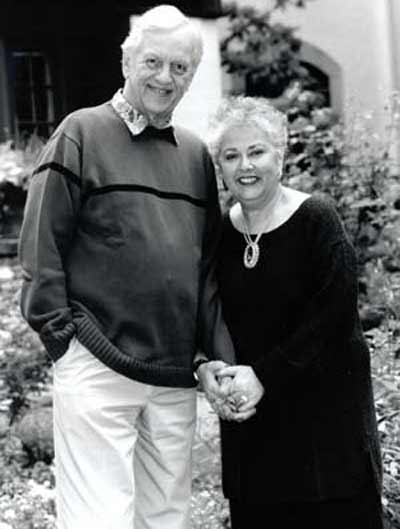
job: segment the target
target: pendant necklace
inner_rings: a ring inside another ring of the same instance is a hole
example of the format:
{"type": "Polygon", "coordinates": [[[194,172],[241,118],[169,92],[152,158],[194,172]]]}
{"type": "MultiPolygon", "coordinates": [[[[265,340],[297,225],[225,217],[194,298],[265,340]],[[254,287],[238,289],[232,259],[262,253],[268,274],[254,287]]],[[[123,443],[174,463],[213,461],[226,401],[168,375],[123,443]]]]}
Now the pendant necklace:
{"type": "Polygon", "coordinates": [[[244,227],[243,235],[246,242],[246,246],[244,251],[243,260],[244,265],[247,269],[251,269],[255,267],[259,259],[260,253],[260,248],[258,242],[268,226],[271,218],[274,212],[276,206],[281,196],[281,193],[278,193],[277,197],[274,202],[272,206],[270,214],[267,217],[265,222],[260,230],[256,235],[255,239],[253,240],[251,235],[244,215],[242,210],[243,227],[244,227]]]}
{"type": "Polygon", "coordinates": [[[243,258],[244,266],[249,269],[254,268],[258,261],[260,253],[260,249],[258,243],[259,240],[263,232],[258,233],[255,240],[253,241],[248,231],[246,225],[246,232],[243,233],[246,243],[247,243],[244,252],[243,258]]]}

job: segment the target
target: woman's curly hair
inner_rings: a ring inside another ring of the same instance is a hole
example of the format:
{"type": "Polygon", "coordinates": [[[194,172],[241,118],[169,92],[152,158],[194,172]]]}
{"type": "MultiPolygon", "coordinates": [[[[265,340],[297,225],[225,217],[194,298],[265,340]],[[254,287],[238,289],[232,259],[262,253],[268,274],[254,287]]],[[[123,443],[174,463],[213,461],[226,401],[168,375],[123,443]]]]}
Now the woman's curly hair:
{"type": "Polygon", "coordinates": [[[237,96],[224,98],[220,104],[217,110],[210,120],[207,143],[215,164],[217,165],[220,152],[221,141],[225,132],[233,126],[239,126],[254,125],[266,134],[267,139],[283,159],[287,143],[287,118],[283,113],[273,107],[265,98],[259,97],[237,96]]]}

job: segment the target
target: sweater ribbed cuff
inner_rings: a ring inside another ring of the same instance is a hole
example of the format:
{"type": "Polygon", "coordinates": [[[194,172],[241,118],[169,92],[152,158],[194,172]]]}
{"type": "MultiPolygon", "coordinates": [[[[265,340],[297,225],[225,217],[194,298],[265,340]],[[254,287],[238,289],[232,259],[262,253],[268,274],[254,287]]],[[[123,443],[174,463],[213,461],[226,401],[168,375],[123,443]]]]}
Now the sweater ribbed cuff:
{"type": "Polygon", "coordinates": [[[69,343],[71,339],[74,335],[76,331],[74,323],[70,322],[62,329],[51,333],[45,332],[40,334],[40,338],[46,349],[48,353],[54,362],[58,360],[66,351],[68,347],[69,343]]]}
{"type": "Polygon", "coordinates": [[[115,371],[131,379],[147,384],[159,386],[172,387],[191,388],[195,387],[197,383],[194,378],[191,366],[187,368],[183,367],[166,366],[162,366],[152,362],[144,362],[139,360],[134,357],[122,352],[109,341],[89,318],[85,317],[76,320],[77,334],[78,340],[95,356],[106,365],[115,371]]]}

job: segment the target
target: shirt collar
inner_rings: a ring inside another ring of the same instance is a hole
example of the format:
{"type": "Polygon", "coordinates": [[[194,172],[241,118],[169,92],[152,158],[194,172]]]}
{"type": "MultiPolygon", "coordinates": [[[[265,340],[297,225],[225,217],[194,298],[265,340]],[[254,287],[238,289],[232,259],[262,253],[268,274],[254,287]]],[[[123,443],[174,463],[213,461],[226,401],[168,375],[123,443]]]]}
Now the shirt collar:
{"type": "Polygon", "coordinates": [[[122,89],[119,89],[114,95],[111,101],[111,105],[126,125],[133,136],[137,136],[143,133],[147,127],[150,131],[155,129],[159,131],[159,134],[155,134],[155,136],[162,137],[177,145],[178,144],[176,135],[171,124],[171,117],[158,123],[150,123],[147,117],[135,109],[126,99],[123,94],[122,89]],[[161,133],[165,129],[165,134],[161,133]]]}

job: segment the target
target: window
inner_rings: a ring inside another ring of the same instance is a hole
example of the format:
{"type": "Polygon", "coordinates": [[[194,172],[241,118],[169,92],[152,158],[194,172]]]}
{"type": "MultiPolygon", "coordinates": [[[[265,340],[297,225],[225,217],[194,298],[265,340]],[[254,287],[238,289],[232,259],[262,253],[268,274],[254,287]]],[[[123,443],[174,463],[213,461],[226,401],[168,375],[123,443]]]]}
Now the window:
{"type": "Polygon", "coordinates": [[[13,67],[14,79],[15,121],[14,130],[16,135],[23,140],[27,138],[34,133],[41,137],[49,137],[54,129],[55,121],[53,88],[49,65],[45,55],[39,51],[11,51],[13,67]]]}

